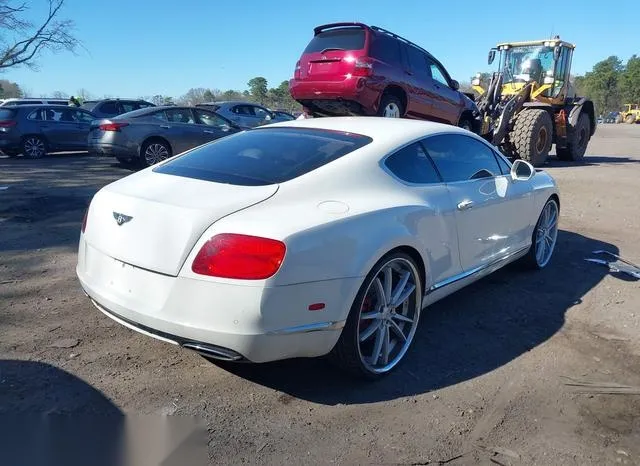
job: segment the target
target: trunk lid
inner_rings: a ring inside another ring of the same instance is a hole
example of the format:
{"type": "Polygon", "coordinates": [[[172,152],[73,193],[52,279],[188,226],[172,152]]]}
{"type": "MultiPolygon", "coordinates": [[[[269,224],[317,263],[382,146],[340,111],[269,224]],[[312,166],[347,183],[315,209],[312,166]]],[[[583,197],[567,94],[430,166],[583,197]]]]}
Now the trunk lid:
{"type": "Polygon", "coordinates": [[[268,199],[278,190],[278,185],[256,186],[237,186],[157,173],[146,170],[122,179],[103,188],[93,198],[88,216],[85,237],[88,244],[114,259],[142,268],[167,275],[176,276],[194,245],[208,227],[219,219],[268,199]]]}

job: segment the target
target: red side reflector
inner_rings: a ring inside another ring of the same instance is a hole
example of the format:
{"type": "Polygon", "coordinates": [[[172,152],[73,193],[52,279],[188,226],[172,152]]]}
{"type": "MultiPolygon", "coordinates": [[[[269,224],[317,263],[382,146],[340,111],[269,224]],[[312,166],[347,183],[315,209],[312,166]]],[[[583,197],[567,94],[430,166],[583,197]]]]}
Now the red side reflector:
{"type": "Polygon", "coordinates": [[[108,123],[100,124],[98,128],[104,131],[120,131],[120,127],[121,128],[128,126],[128,123],[116,123],[110,122],[112,123],[108,123]]]}
{"type": "Polygon", "coordinates": [[[321,310],[325,308],[325,303],[316,303],[309,305],[308,308],[309,311],[316,311],[321,310]]]}
{"type": "Polygon", "coordinates": [[[16,126],[17,122],[14,120],[6,120],[4,121],[0,121],[0,127],[11,127],[16,126]]]}
{"type": "Polygon", "coordinates": [[[277,272],[281,265],[286,251],[286,245],[279,241],[267,238],[237,234],[221,234],[215,236],[206,242],[199,251],[192,265],[192,271],[198,274],[226,278],[254,280],[269,278],[277,272]]]}

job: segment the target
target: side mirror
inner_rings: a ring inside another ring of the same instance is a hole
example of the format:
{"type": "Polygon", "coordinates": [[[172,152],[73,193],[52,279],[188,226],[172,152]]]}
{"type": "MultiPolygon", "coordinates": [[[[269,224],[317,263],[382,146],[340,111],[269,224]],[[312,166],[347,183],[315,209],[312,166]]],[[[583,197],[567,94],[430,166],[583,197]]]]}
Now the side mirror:
{"type": "Polygon", "coordinates": [[[220,127],[223,132],[228,132],[232,129],[231,128],[228,124],[224,124],[220,127]]]}
{"type": "Polygon", "coordinates": [[[553,53],[554,59],[556,62],[560,57],[561,53],[561,49],[560,46],[555,46],[553,53]]]}
{"type": "Polygon", "coordinates": [[[488,60],[488,64],[491,65],[495,59],[496,53],[496,49],[492,49],[489,51],[488,60]]]}
{"type": "Polygon", "coordinates": [[[456,80],[451,80],[451,87],[455,90],[459,90],[460,86],[459,82],[456,80]]]}
{"type": "Polygon", "coordinates": [[[273,119],[274,116],[271,114],[266,114],[265,119],[265,121],[269,121],[273,119]]]}
{"type": "Polygon", "coordinates": [[[516,159],[512,165],[510,174],[513,181],[528,181],[534,176],[535,172],[535,168],[529,163],[520,159],[516,159]]]}

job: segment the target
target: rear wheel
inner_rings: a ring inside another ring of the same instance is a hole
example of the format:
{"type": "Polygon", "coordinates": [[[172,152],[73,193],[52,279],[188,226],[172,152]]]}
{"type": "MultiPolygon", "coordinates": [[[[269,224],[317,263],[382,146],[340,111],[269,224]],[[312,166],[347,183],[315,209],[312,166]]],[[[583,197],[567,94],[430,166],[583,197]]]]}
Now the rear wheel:
{"type": "Polygon", "coordinates": [[[527,161],[536,166],[543,165],[546,161],[552,144],[553,132],[553,123],[550,114],[546,110],[538,109],[525,109],[518,114],[513,130],[510,134],[510,138],[518,157],[527,161]]]}
{"type": "Polygon", "coordinates": [[[22,143],[22,152],[25,157],[33,159],[37,159],[41,158],[45,156],[47,152],[47,147],[46,142],[43,138],[34,135],[25,137],[22,143]]]}
{"type": "Polygon", "coordinates": [[[171,157],[171,149],[167,143],[161,140],[154,139],[145,143],[141,149],[140,164],[144,167],[148,167],[156,164],[171,157]]]}
{"type": "Polygon", "coordinates": [[[635,123],[636,119],[635,115],[634,114],[630,114],[626,116],[624,120],[626,124],[631,124],[635,123]]]}
{"type": "Polygon", "coordinates": [[[471,122],[468,118],[464,117],[462,117],[459,122],[458,126],[468,131],[473,131],[473,126],[471,122]]]}
{"type": "Polygon", "coordinates": [[[379,116],[390,118],[401,118],[404,114],[405,110],[401,101],[398,97],[392,94],[383,95],[378,113],[379,116]]]}
{"type": "Polygon", "coordinates": [[[558,159],[566,161],[578,161],[583,159],[590,137],[590,123],[588,115],[582,112],[579,117],[576,127],[570,131],[568,143],[566,148],[557,148],[557,155],[558,159]]]}
{"type": "Polygon", "coordinates": [[[340,367],[354,375],[372,379],[380,378],[394,369],[403,358],[411,345],[418,325],[422,304],[422,282],[418,268],[411,256],[398,252],[386,256],[377,263],[365,279],[355,299],[340,338],[330,354],[331,359],[340,367]]]}

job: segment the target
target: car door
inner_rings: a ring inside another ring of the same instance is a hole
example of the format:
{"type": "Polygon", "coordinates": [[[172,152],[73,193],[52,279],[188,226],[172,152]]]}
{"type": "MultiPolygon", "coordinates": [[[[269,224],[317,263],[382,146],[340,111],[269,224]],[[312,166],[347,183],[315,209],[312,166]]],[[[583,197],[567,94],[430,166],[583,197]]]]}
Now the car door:
{"type": "Polygon", "coordinates": [[[196,123],[199,129],[201,130],[198,145],[204,144],[216,139],[226,136],[235,132],[228,121],[216,114],[216,113],[201,109],[193,109],[196,117],[196,123]]]}
{"type": "Polygon", "coordinates": [[[73,116],[71,112],[73,109],[69,107],[55,106],[44,109],[45,119],[40,125],[43,133],[47,140],[50,149],[54,151],[65,151],[76,150],[78,143],[78,131],[77,122],[73,121],[73,116]]]}
{"type": "Polygon", "coordinates": [[[440,120],[448,123],[457,125],[462,108],[462,97],[460,93],[451,87],[450,80],[445,70],[432,58],[428,58],[433,89],[433,104],[435,112],[440,120]]]}
{"type": "Polygon", "coordinates": [[[522,221],[523,215],[513,216],[515,209],[526,207],[531,198],[526,195],[520,197],[513,191],[510,177],[503,175],[502,170],[492,150],[484,143],[470,136],[455,134],[434,135],[423,140],[423,144],[446,184],[456,209],[455,213],[459,242],[462,271],[468,272],[487,266],[517,250],[519,246],[518,231],[523,228],[522,221]],[[520,204],[524,198],[525,205],[520,204]]]}
{"type": "Polygon", "coordinates": [[[428,62],[426,56],[423,51],[412,45],[406,44],[402,46],[405,52],[405,72],[407,75],[407,80],[410,84],[410,94],[407,100],[407,113],[421,118],[434,119],[434,101],[428,62]]]}
{"type": "Polygon", "coordinates": [[[78,109],[70,109],[73,118],[77,125],[76,140],[75,144],[78,150],[86,150],[88,142],[88,135],[90,131],[91,122],[95,120],[95,116],[86,110],[78,109]]]}
{"type": "Polygon", "coordinates": [[[427,288],[437,283],[441,283],[461,272],[455,210],[449,191],[429,159],[423,146],[417,141],[387,156],[383,162],[386,170],[395,178],[406,187],[409,198],[405,202],[407,206],[411,206],[411,213],[407,215],[408,227],[417,237],[423,247],[422,254],[428,259],[429,281],[427,288]],[[414,206],[419,206],[418,210],[413,210],[414,206]]]}
{"type": "Polygon", "coordinates": [[[275,118],[275,115],[267,109],[258,105],[254,105],[253,108],[254,115],[258,122],[258,126],[266,124],[272,123],[275,118]]]}
{"type": "Polygon", "coordinates": [[[200,145],[202,128],[196,124],[195,116],[190,108],[177,107],[164,110],[167,120],[167,125],[163,125],[167,131],[168,139],[173,151],[173,156],[200,145]]]}

